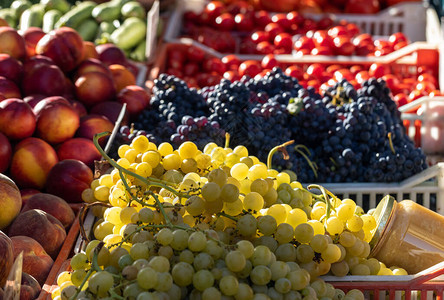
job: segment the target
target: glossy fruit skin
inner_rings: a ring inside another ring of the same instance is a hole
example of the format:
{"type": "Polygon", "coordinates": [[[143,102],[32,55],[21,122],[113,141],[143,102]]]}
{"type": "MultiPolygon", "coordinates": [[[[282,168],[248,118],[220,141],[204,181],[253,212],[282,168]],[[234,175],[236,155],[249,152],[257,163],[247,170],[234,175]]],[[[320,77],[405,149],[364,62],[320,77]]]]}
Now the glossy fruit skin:
{"type": "Polygon", "coordinates": [[[380,11],[380,6],[379,1],[375,0],[348,0],[345,6],[345,10],[344,11],[345,13],[364,14],[374,14],[380,11]]]}

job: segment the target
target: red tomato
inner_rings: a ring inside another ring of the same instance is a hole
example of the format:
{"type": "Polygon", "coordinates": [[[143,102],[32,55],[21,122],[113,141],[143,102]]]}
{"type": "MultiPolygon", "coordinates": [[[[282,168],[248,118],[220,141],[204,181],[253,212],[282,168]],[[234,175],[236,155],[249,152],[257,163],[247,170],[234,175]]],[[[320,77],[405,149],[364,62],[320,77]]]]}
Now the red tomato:
{"type": "Polygon", "coordinates": [[[180,70],[173,68],[168,68],[166,71],[167,74],[173,75],[179,78],[183,78],[183,74],[180,70]]]}
{"type": "Polygon", "coordinates": [[[430,97],[441,96],[443,96],[444,94],[439,90],[433,90],[435,91],[431,91],[429,94],[430,97]]]}
{"type": "Polygon", "coordinates": [[[275,23],[268,23],[270,24],[266,25],[264,30],[269,33],[270,39],[270,40],[274,40],[274,39],[276,36],[277,35],[284,32],[283,28],[277,24],[275,23]]]}
{"type": "Polygon", "coordinates": [[[336,55],[341,55],[348,56],[353,55],[354,51],[355,51],[355,47],[351,41],[349,37],[343,36],[337,36],[339,37],[335,37],[333,41],[334,45],[335,46],[334,51],[336,55]]]}
{"type": "Polygon", "coordinates": [[[395,51],[400,49],[408,45],[408,42],[399,42],[393,46],[393,50],[395,50],[395,51]]]}
{"type": "Polygon", "coordinates": [[[244,32],[248,32],[253,30],[254,26],[253,20],[251,16],[248,14],[237,14],[234,19],[235,20],[236,28],[239,31],[244,32]]]}
{"type": "Polygon", "coordinates": [[[245,75],[247,75],[253,78],[255,76],[261,72],[261,70],[262,70],[260,65],[259,62],[252,60],[248,60],[246,61],[245,61],[240,64],[238,72],[241,77],[245,75]]]}
{"type": "Polygon", "coordinates": [[[271,23],[271,19],[269,14],[268,12],[264,10],[259,10],[261,11],[256,11],[254,15],[254,23],[256,27],[263,29],[267,24],[271,23]]]}
{"type": "Polygon", "coordinates": [[[289,12],[286,17],[292,24],[299,25],[303,23],[305,19],[303,15],[296,11],[291,11],[293,12],[289,12]]]}
{"type": "Polygon", "coordinates": [[[325,70],[324,66],[320,65],[322,64],[314,63],[316,64],[312,64],[307,68],[306,73],[308,75],[313,76],[316,78],[320,78],[322,74],[325,70]]]}
{"type": "Polygon", "coordinates": [[[311,50],[307,49],[302,49],[296,52],[296,56],[299,57],[306,55],[310,55],[311,54],[311,50]]]}
{"type": "Polygon", "coordinates": [[[220,30],[227,31],[231,31],[235,26],[235,21],[233,16],[229,13],[224,13],[220,15],[215,19],[215,27],[220,30]]]}
{"type": "Polygon", "coordinates": [[[386,65],[381,64],[377,63],[374,63],[370,66],[369,71],[369,76],[372,77],[379,78],[386,74],[389,74],[390,72],[390,68],[386,65]]]}
{"type": "Polygon", "coordinates": [[[333,26],[334,22],[332,18],[327,16],[322,18],[318,21],[318,25],[317,23],[319,29],[327,29],[333,26]]]}
{"type": "Polygon", "coordinates": [[[321,82],[320,84],[319,80],[313,79],[315,80],[310,80],[307,82],[307,86],[310,86],[315,88],[315,90],[318,90],[320,88],[321,82]]]}
{"type": "Polygon", "coordinates": [[[353,44],[357,47],[362,44],[365,43],[372,43],[373,45],[373,39],[371,35],[366,33],[362,33],[364,34],[357,35],[357,36],[353,38],[353,44]]]}
{"type": "Polygon", "coordinates": [[[176,49],[172,49],[168,51],[168,57],[169,61],[171,59],[176,60],[182,62],[184,62],[186,58],[186,52],[183,50],[176,49]]]}
{"type": "Polygon", "coordinates": [[[310,50],[311,51],[315,46],[313,40],[310,38],[305,36],[301,36],[294,44],[294,49],[298,51],[304,49],[310,50]]]}
{"type": "Polygon", "coordinates": [[[328,30],[328,35],[332,37],[333,38],[340,36],[350,37],[350,34],[345,26],[338,25],[333,27],[328,30]]]}
{"type": "Polygon", "coordinates": [[[360,28],[354,23],[350,23],[346,25],[346,28],[350,36],[353,36],[351,37],[358,35],[360,32],[360,28]]]}
{"type": "Polygon", "coordinates": [[[226,68],[222,61],[218,58],[210,58],[206,60],[205,60],[203,64],[203,69],[209,72],[214,72],[221,75],[226,71],[226,68]]]}
{"type": "Polygon", "coordinates": [[[432,83],[436,86],[438,85],[438,82],[436,77],[431,74],[427,73],[422,73],[424,74],[419,75],[417,79],[418,82],[421,82],[428,81],[432,83]]]}
{"type": "Polygon", "coordinates": [[[271,54],[273,53],[275,49],[274,45],[273,45],[267,41],[262,42],[258,43],[256,49],[258,53],[263,54],[271,54]]]}
{"type": "Polygon", "coordinates": [[[355,79],[357,83],[362,85],[362,83],[370,78],[369,73],[368,71],[364,70],[359,72],[355,75],[355,79]]]}
{"type": "Polygon", "coordinates": [[[191,76],[197,73],[199,70],[200,69],[198,64],[194,62],[187,62],[183,67],[183,72],[185,76],[191,76]]]}
{"type": "Polygon", "coordinates": [[[359,56],[367,56],[374,53],[375,49],[374,45],[371,43],[366,42],[361,44],[360,44],[357,46],[355,46],[355,54],[359,56]]]}
{"type": "Polygon", "coordinates": [[[331,47],[333,46],[333,42],[331,37],[328,35],[326,31],[322,30],[319,30],[315,32],[313,36],[313,40],[316,47],[331,47]]]}
{"type": "Polygon", "coordinates": [[[224,78],[230,80],[232,82],[239,80],[240,80],[240,77],[237,70],[228,70],[230,71],[226,71],[223,75],[224,78]]]}
{"type": "Polygon", "coordinates": [[[293,43],[292,41],[292,37],[290,34],[286,33],[281,33],[277,35],[276,36],[274,40],[274,45],[278,48],[282,48],[287,50],[291,50],[292,48],[293,43]]]}
{"type": "Polygon", "coordinates": [[[182,61],[181,61],[174,59],[170,59],[168,62],[168,67],[173,69],[182,70],[184,62],[182,61]]]}
{"type": "Polygon", "coordinates": [[[262,68],[267,69],[271,69],[274,67],[278,66],[278,63],[274,55],[273,54],[269,54],[265,56],[264,56],[262,60],[261,59],[261,64],[262,68]]]}
{"type": "Polygon", "coordinates": [[[431,82],[427,81],[422,81],[424,82],[419,82],[416,86],[416,88],[417,90],[426,92],[428,94],[435,90],[436,90],[436,86],[431,82]]]}
{"type": "Polygon", "coordinates": [[[303,71],[301,68],[295,65],[293,65],[286,68],[285,73],[288,77],[289,76],[299,79],[297,80],[301,80],[303,77],[304,72],[303,71]]]}
{"type": "Polygon", "coordinates": [[[408,97],[408,101],[409,103],[424,96],[426,96],[429,94],[423,90],[422,91],[418,90],[413,90],[409,95],[408,97]]]}
{"type": "Polygon", "coordinates": [[[392,34],[389,38],[389,42],[392,46],[393,48],[396,44],[401,43],[407,43],[409,42],[407,37],[402,33],[400,32],[399,32],[392,34]]]}
{"type": "Polygon", "coordinates": [[[321,47],[323,46],[315,48],[309,53],[312,55],[325,55],[329,56],[333,55],[332,49],[329,47],[321,47]]]}
{"type": "Polygon", "coordinates": [[[334,78],[338,81],[343,80],[341,79],[346,79],[348,81],[352,80],[354,77],[352,73],[347,69],[340,69],[334,73],[334,78]]]}
{"type": "Polygon", "coordinates": [[[330,76],[333,76],[334,72],[335,72],[340,69],[342,68],[342,66],[335,64],[337,65],[331,65],[326,68],[326,72],[330,74],[330,76]]]}
{"type": "Polygon", "coordinates": [[[363,70],[363,67],[359,65],[355,65],[351,67],[350,66],[350,71],[356,76],[357,73],[363,70]]]}
{"type": "Polygon", "coordinates": [[[211,2],[207,4],[204,10],[204,14],[205,12],[208,16],[210,20],[215,20],[217,16],[219,16],[225,9],[225,5],[220,1],[211,1],[211,2]]]}
{"type": "Polygon", "coordinates": [[[201,49],[193,46],[190,46],[187,50],[187,59],[191,61],[197,62],[199,63],[203,61],[205,56],[205,52],[201,49]]]}
{"type": "Polygon", "coordinates": [[[267,41],[268,43],[270,36],[268,32],[262,31],[255,31],[251,36],[251,40],[256,43],[261,43],[259,42],[267,41]]]}
{"type": "Polygon", "coordinates": [[[386,83],[387,87],[393,92],[391,93],[397,93],[398,89],[398,84],[399,86],[400,81],[395,75],[391,74],[386,74],[382,76],[382,78],[386,83]]]}
{"type": "Polygon", "coordinates": [[[233,69],[237,70],[241,62],[239,58],[235,55],[234,54],[230,54],[221,58],[222,63],[224,63],[224,64],[228,70],[233,70],[233,69]]]}
{"type": "Polygon", "coordinates": [[[278,13],[274,15],[273,15],[271,19],[273,23],[275,23],[285,30],[286,29],[290,29],[292,23],[288,18],[287,20],[287,15],[283,13],[278,13]]]}
{"type": "Polygon", "coordinates": [[[408,98],[406,94],[402,93],[397,93],[393,98],[393,99],[397,105],[397,107],[400,107],[408,103],[408,98]]]}
{"type": "Polygon", "coordinates": [[[364,14],[373,14],[379,12],[380,8],[379,1],[377,0],[347,0],[344,11],[345,13],[364,14]]]}

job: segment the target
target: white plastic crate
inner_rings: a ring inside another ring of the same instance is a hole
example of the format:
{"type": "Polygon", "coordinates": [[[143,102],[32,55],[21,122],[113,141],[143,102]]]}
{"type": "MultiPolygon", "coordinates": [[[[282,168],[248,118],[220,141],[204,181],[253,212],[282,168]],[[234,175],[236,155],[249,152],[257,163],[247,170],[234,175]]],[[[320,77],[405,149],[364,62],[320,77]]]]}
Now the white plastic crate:
{"type": "Polygon", "coordinates": [[[437,212],[444,215],[444,163],[438,163],[416,175],[406,179],[398,183],[321,183],[321,185],[341,198],[350,198],[355,200],[357,204],[363,207],[365,211],[372,208],[375,208],[384,195],[392,195],[398,201],[409,199],[437,212]]]}
{"type": "MultiPolygon", "coordinates": [[[[393,33],[398,32],[403,32],[409,38],[411,42],[428,41],[432,44],[438,44],[436,33],[440,32],[440,26],[436,13],[432,8],[428,9],[420,2],[411,2],[409,3],[402,3],[386,9],[376,14],[344,14],[330,15],[334,19],[339,20],[343,19],[355,23],[360,27],[362,31],[377,36],[388,36],[393,33]]],[[[163,37],[166,42],[182,43],[184,42],[191,43],[190,38],[186,38],[180,37],[183,19],[183,15],[186,11],[201,12],[208,1],[202,0],[182,0],[177,3],[176,10],[172,13],[163,37]]],[[[224,55],[198,42],[194,41],[193,44],[219,57],[224,55]]],[[[246,55],[238,54],[239,58],[244,59],[257,59],[262,55],[246,55]]],[[[314,19],[319,19],[326,14],[306,14],[314,19]]],[[[306,60],[314,58],[312,56],[305,56],[300,59],[306,60]]],[[[369,60],[366,56],[361,58],[365,60],[369,60]]]]}

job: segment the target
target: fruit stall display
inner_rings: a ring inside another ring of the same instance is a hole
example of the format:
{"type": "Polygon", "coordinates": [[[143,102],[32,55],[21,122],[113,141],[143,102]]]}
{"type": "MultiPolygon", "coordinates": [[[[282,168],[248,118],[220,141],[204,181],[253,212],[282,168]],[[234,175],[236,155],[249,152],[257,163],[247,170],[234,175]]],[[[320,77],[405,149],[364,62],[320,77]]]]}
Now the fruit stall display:
{"type": "Polygon", "coordinates": [[[167,42],[174,42],[192,39],[199,47],[212,49],[216,54],[235,53],[248,57],[273,53],[278,54],[309,55],[313,56],[324,55],[335,55],[382,56],[397,50],[405,46],[410,42],[416,42],[428,40],[434,44],[435,40],[428,35],[425,29],[428,20],[426,10],[421,3],[403,3],[396,9],[392,9],[379,15],[309,15],[294,11],[287,13],[271,13],[263,10],[255,11],[243,2],[236,2],[230,5],[225,5],[219,1],[186,1],[179,4],[178,8],[170,19],[164,38],[167,42]],[[397,40],[395,45],[388,41],[388,36],[397,32],[405,33],[409,40],[397,40]],[[368,41],[360,41],[363,33],[370,34],[374,37],[368,41]],[[341,30],[329,30],[336,25],[344,26],[341,30]]]}
{"type": "Polygon", "coordinates": [[[144,7],[138,1],[127,1],[115,0],[99,4],[92,1],[87,1],[79,2],[72,6],[66,0],[53,1],[43,0],[36,4],[32,4],[29,0],[18,0],[12,2],[11,7],[0,9],[0,17],[6,20],[10,26],[24,32],[29,31],[33,31],[35,35],[44,35],[52,30],[65,26],[75,29],[85,41],[90,41],[98,44],[113,43],[123,50],[128,58],[137,61],[145,61],[147,22],[147,13],[144,7]]]}

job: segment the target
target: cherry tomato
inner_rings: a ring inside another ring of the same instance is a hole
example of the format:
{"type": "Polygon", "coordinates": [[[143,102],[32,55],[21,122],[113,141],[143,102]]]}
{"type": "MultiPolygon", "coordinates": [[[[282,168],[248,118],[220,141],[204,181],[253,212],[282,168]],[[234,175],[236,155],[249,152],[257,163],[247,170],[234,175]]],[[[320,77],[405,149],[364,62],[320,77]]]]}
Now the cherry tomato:
{"type": "Polygon", "coordinates": [[[430,92],[429,95],[431,97],[439,96],[443,96],[443,93],[439,90],[434,90],[430,92]]]}
{"type": "Polygon", "coordinates": [[[183,67],[183,72],[185,76],[191,76],[197,73],[199,70],[200,69],[198,64],[194,62],[187,62],[183,67]]]}
{"type": "Polygon", "coordinates": [[[256,43],[261,43],[259,42],[267,41],[268,42],[270,37],[269,33],[264,31],[255,31],[251,36],[251,40],[256,43]]]}
{"type": "Polygon", "coordinates": [[[214,72],[221,75],[226,71],[226,68],[222,61],[218,58],[208,58],[210,59],[206,59],[203,63],[203,69],[209,72],[214,72]]]}
{"type": "Polygon", "coordinates": [[[285,73],[288,77],[289,76],[299,79],[297,80],[301,80],[303,77],[304,72],[303,71],[301,68],[295,65],[293,65],[286,68],[285,73]]]}
{"type": "Polygon", "coordinates": [[[301,25],[304,21],[305,19],[303,15],[296,11],[291,11],[293,12],[289,12],[286,17],[291,23],[297,25],[301,25]]]}
{"type": "Polygon", "coordinates": [[[405,43],[407,44],[409,42],[407,37],[402,33],[400,31],[389,36],[389,40],[388,41],[392,46],[393,48],[396,44],[401,43],[405,43]]]}
{"type": "Polygon", "coordinates": [[[325,55],[329,56],[333,55],[332,49],[329,47],[325,47],[322,46],[311,49],[313,50],[309,53],[312,55],[325,55]]]}
{"type": "Polygon", "coordinates": [[[262,42],[258,43],[256,49],[258,53],[263,54],[269,54],[273,53],[275,49],[274,45],[273,45],[267,41],[262,42]]]}
{"type": "Polygon", "coordinates": [[[201,49],[194,46],[190,46],[187,50],[187,58],[188,60],[200,63],[201,62],[204,60],[205,54],[204,50],[201,49]]]}
{"type": "Polygon", "coordinates": [[[397,105],[397,107],[400,107],[408,103],[408,98],[406,94],[402,93],[397,93],[393,98],[393,99],[397,105]]]}
{"type": "Polygon", "coordinates": [[[293,22],[288,19],[286,14],[282,13],[278,13],[274,15],[273,15],[271,19],[273,23],[275,23],[285,30],[290,28],[293,22]]]}
{"type": "Polygon", "coordinates": [[[343,36],[338,36],[333,39],[334,47],[334,51],[336,55],[341,55],[348,56],[353,55],[354,51],[355,51],[355,47],[351,41],[349,37],[343,36]]]}
{"type": "Polygon", "coordinates": [[[419,75],[417,79],[418,82],[421,82],[428,81],[432,83],[436,86],[438,85],[438,81],[436,77],[431,74],[427,73],[422,73],[424,74],[419,75]]]}
{"type": "Polygon", "coordinates": [[[231,70],[224,72],[223,77],[226,79],[230,80],[232,82],[239,80],[240,80],[240,77],[237,70],[231,70]]]}
{"type": "Polygon", "coordinates": [[[208,16],[210,20],[215,20],[217,16],[219,16],[225,9],[225,5],[220,1],[211,1],[211,2],[207,4],[204,10],[204,14],[205,12],[208,16]]]}
{"type": "Polygon", "coordinates": [[[235,55],[233,54],[229,54],[231,55],[227,55],[221,58],[222,63],[225,65],[227,70],[237,70],[241,62],[239,58],[235,55]]]}
{"type": "Polygon", "coordinates": [[[350,34],[345,26],[338,25],[333,27],[328,30],[328,35],[332,37],[333,38],[340,36],[350,37],[350,34]]]}
{"type": "Polygon", "coordinates": [[[274,39],[276,36],[277,35],[284,32],[283,28],[277,24],[275,23],[268,23],[270,24],[266,25],[264,30],[269,33],[270,39],[270,40],[274,40],[274,39]]]}
{"type": "Polygon", "coordinates": [[[246,61],[245,61],[240,64],[238,72],[241,77],[242,77],[245,75],[247,75],[253,78],[255,76],[261,72],[261,70],[262,70],[259,62],[252,60],[248,60],[246,61]]]}
{"type": "Polygon", "coordinates": [[[273,54],[267,54],[269,55],[265,55],[261,61],[261,64],[262,68],[267,69],[271,69],[274,67],[278,66],[278,62],[273,54]]]}
{"type": "Polygon", "coordinates": [[[253,30],[254,26],[253,20],[251,16],[248,14],[237,14],[234,19],[235,21],[236,29],[239,31],[244,32],[248,32],[253,30]]]}
{"type": "Polygon", "coordinates": [[[186,58],[186,52],[182,49],[172,49],[168,51],[168,59],[169,59],[178,60],[176,61],[184,62],[186,58]]]}
{"type": "Polygon", "coordinates": [[[369,72],[365,70],[358,72],[355,76],[355,78],[356,82],[362,85],[362,83],[370,78],[369,72]]]}
{"type": "Polygon", "coordinates": [[[286,33],[281,33],[277,35],[276,36],[274,40],[274,45],[278,48],[282,48],[287,50],[291,50],[293,42],[292,41],[292,37],[290,34],[286,33]]]}
{"type": "Polygon", "coordinates": [[[364,33],[359,35],[358,35],[353,38],[353,44],[357,47],[363,43],[372,43],[373,45],[373,39],[371,35],[366,33],[364,33]]]}
{"type": "Polygon", "coordinates": [[[271,18],[268,12],[264,10],[259,10],[261,11],[256,11],[254,15],[254,23],[256,27],[263,29],[267,24],[271,23],[271,18]]]}
{"type": "Polygon", "coordinates": [[[342,66],[341,65],[333,64],[335,65],[331,65],[326,68],[326,72],[330,74],[332,77],[334,73],[334,72],[342,68],[342,66]]]}
{"type": "Polygon", "coordinates": [[[391,93],[397,93],[398,91],[398,86],[400,82],[400,80],[395,75],[391,74],[386,74],[382,76],[382,78],[386,83],[387,87],[393,92],[391,93]]]}
{"type": "Polygon", "coordinates": [[[386,74],[389,74],[390,72],[390,68],[386,65],[381,64],[377,63],[374,63],[370,66],[369,71],[369,76],[372,77],[379,78],[386,74]]]}
{"type": "Polygon", "coordinates": [[[235,21],[233,16],[229,13],[224,13],[220,15],[215,19],[215,27],[220,30],[227,31],[231,31],[235,26],[235,21]]]}
{"type": "Polygon", "coordinates": [[[301,36],[294,44],[294,49],[298,51],[304,49],[306,49],[310,51],[315,47],[313,40],[310,38],[305,36],[301,36]]]}
{"type": "Polygon", "coordinates": [[[320,78],[322,74],[325,70],[324,66],[320,65],[322,64],[314,63],[316,64],[312,64],[307,68],[306,73],[308,75],[314,76],[316,78],[320,78]]]}
{"type": "Polygon", "coordinates": [[[318,25],[317,23],[319,29],[327,29],[333,26],[334,22],[332,18],[328,16],[322,18],[318,21],[318,25]]]}
{"type": "Polygon", "coordinates": [[[363,67],[359,65],[355,65],[351,67],[350,66],[350,71],[356,76],[357,73],[363,70],[363,67]]]}

